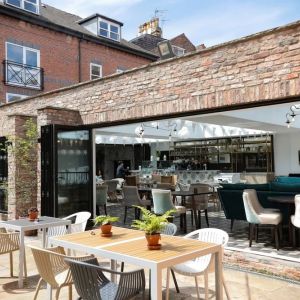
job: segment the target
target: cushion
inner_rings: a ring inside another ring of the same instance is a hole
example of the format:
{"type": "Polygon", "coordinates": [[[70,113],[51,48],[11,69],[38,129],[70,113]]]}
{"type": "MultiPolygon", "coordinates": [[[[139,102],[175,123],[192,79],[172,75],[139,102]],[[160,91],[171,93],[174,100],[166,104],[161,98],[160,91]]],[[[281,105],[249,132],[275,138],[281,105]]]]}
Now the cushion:
{"type": "Polygon", "coordinates": [[[239,190],[250,189],[254,189],[257,191],[268,191],[270,190],[270,186],[269,183],[263,184],[247,184],[237,183],[235,184],[219,184],[224,188],[222,189],[231,190],[239,190]]]}
{"type": "Polygon", "coordinates": [[[300,183],[296,184],[297,183],[286,183],[276,182],[274,181],[270,183],[270,187],[271,191],[289,192],[300,192],[300,183]]]}
{"type": "Polygon", "coordinates": [[[291,177],[283,176],[279,176],[275,178],[273,182],[286,183],[291,184],[296,183],[300,184],[300,177],[291,177]]]}
{"type": "Polygon", "coordinates": [[[266,224],[277,225],[281,222],[282,218],[282,217],[281,213],[262,213],[258,215],[259,220],[261,223],[262,224],[266,224]]]}

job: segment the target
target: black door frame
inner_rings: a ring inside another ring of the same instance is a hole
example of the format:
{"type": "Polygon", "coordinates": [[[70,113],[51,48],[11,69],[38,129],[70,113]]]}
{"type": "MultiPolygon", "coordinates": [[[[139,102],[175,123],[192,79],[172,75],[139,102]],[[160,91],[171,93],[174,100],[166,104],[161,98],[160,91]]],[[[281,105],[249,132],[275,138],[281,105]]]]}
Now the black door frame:
{"type": "Polygon", "coordinates": [[[58,166],[57,143],[57,135],[59,132],[76,131],[85,130],[89,132],[89,140],[90,142],[88,147],[89,173],[89,197],[88,201],[89,205],[89,211],[93,214],[93,201],[94,197],[93,180],[94,176],[93,175],[93,138],[92,129],[85,126],[74,126],[51,124],[41,127],[41,214],[44,215],[57,217],[58,213],[58,172],[57,174],[58,166]]]}

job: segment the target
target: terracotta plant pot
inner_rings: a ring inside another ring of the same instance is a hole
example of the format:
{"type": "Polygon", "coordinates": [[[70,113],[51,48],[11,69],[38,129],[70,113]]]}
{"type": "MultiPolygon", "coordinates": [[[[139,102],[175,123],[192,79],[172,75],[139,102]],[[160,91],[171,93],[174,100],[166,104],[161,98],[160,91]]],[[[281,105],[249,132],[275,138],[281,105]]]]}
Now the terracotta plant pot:
{"type": "Polygon", "coordinates": [[[38,212],[29,212],[28,216],[29,220],[36,220],[38,216],[38,212]]]}
{"type": "Polygon", "coordinates": [[[112,225],[110,224],[104,224],[106,225],[101,225],[100,228],[102,233],[105,234],[109,234],[111,233],[112,225]]]}
{"type": "Polygon", "coordinates": [[[160,245],[159,242],[159,241],[161,238],[160,234],[158,233],[154,234],[146,234],[146,238],[148,243],[148,246],[153,247],[151,246],[156,246],[160,245]]]}

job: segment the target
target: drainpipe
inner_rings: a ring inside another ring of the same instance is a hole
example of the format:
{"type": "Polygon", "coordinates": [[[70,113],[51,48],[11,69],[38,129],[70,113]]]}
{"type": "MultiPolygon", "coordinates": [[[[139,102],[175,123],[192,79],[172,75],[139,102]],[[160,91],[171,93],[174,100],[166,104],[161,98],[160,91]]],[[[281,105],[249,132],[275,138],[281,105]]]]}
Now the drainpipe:
{"type": "Polygon", "coordinates": [[[78,79],[79,83],[82,82],[81,62],[81,44],[82,40],[83,39],[79,38],[78,47],[78,79]]]}

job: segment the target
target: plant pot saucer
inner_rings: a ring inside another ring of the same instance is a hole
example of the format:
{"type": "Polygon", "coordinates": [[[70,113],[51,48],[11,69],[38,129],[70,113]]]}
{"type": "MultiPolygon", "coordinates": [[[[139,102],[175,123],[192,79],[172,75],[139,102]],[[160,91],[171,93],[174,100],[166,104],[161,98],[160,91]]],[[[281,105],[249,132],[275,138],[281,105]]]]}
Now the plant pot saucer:
{"type": "Polygon", "coordinates": [[[148,245],[148,249],[151,250],[160,250],[161,248],[161,244],[156,244],[158,245],[148,245]]]}
{"type": "Polygon", "coordinates": [[[101,233],[101,236],[104,237],[111,237],[112,236],[112,232],[108,233],[101,233]]]}

